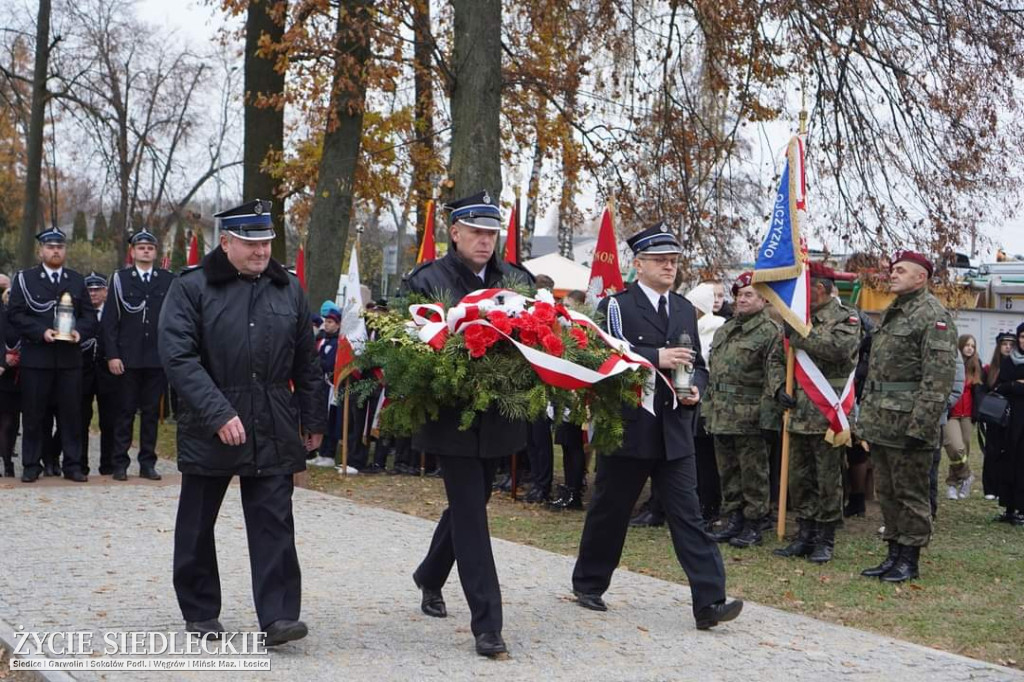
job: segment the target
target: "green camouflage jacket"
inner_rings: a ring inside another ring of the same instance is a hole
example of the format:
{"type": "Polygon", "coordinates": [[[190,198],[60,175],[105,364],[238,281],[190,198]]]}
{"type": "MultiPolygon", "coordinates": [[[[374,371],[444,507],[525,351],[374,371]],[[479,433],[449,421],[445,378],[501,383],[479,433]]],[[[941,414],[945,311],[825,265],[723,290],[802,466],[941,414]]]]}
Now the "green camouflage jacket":
{"type": "Polygon", "coordinates": [[[937,447],[940,440],[940,423],[955,377],[957,331],[949,313],[926,288],[898,297],[883,313],[881,324],[874,334],[856,430],[857,436],[868,442],[903,448],[937,447]]]}
{"type": "Polygon", "coordinates": [[[769,317],[767,310],[748,316],[736,316],[729,320],[715,333],[710,352],[710,379],[707,395],[704,400],[704,414],[709,432],[715,434],[759,434],[762,429],[779,431],[781,413],[775,404],[771,386],[779,385],[779,376],[784,382],[785,364],[781,340],[781,327],[769,317]]]}
{"type": "MultiPolygon", "coordinates": [[[[808,337],[804,338],[795,333],[791,335],[790,342],[794,349],[804,350],[833,387],[837,396],[841,396],[845,384],[856,364],[861,337],[861,326],[860,319],[856,312],[844,306],[834,298],[812,312],[811,318],[812,329],[808,337]]],[[[801,434],[825,434],[829,427],[828,420],[797,385],[794,390],[797,405],[790,413],[789,432],[801,434]]]]}

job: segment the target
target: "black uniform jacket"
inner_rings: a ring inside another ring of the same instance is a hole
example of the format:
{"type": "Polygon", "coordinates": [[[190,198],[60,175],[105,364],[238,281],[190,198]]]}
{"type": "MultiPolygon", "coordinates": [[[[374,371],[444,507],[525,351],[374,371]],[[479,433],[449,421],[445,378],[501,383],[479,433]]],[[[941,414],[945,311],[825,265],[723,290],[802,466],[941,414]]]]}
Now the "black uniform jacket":
{"type": "MultiPolygon", "coordinates": [[[[107,314],[113,312],[108,296],[107,302],[104,306],[102,315],[97,311],[99,319],[100,332],[95,338],[95,342],[86,342],[81,345],[83,356],[83,385],[88,387],[94,376],[97,382],[95,389],[96,393],[105,395],[117,391],[120,387],[120,377],[113,374],[109,371],[105,350],[105,339],[103,331],[103,325],[107,314]]],[[[154,320],[154,329],[157,324],[154,320]]]]}
{"type": "Polygon", "coordinates": [[[83,360],[79,344],[63,341],[45,342],[43,336],[46,330],[55,328],[55,308],[45,312],[37,312],[40,308],[52,302],[58,302],[64,292],[70,293],[74,306],[77,330],[80,336],[80,344],[94,337],[97,331],[96,314],[88,295],[82,275],[65,267],[62,271],[59,284],[53,284],[41,264],[23,271],[13,278],[8,310],[8,322],[18,334],[21,342],[21,366],[28,368],[72,369],[81,367],[83,360]],[[22,281],[27,291],[22,290],[22,281]]]}
{"type": "MultiPolygon", "coordinates": [[[[491,458],[507,456],[522,450],[526,444],[527,422],[505,420],[495,407],[479,414],[470,429],[460,430],[460,411],[456,409],[442,409],[437,420],[427,423],[413,438],[413,447],[429,453],[448,456],[491,458]]],[[[516,285],[533,285],[533,278],[528,271],[517,266],[500,262],[493,256],[487,267],[483,281],[453,253],[449,253],[441,259],[420,265],[410,273],[405,284],[408,291],[429,297],[448,306],[455,304],[465,296],[478,289],[508,287],[516,285]]]]}
{"type": "MultiPolygon", "coordinates": [[[[675,344],[684,331],[690,335],[696,355],[694,363],[694,383],[703,397],[708,383],[708,373],[700,349],[695,309],[689,301],[675,293],[668,293],[669,318],[667,328],[638,284],[632,284],[624,291],[602,300],[597,310],[606,315],[611,297],[615,299],[621,312],[622,334],[636,352],[658,368],[658,350],[675,344]]],[[[676,409],[672,410],[672,390],[656,376],[654,402],[655,416],[641,407],[623,406],[623,417],[625,429],[622,447],[614,453],[600,453],[612,456],[640,459],[677,459],[693,455],[698,411],[697,406],[686,407],[678,403],[676,409]]],[[[665,373],[671,382],[671,373],[666,369],[665,373]]],[[[606,321],[608,332],[613,333],[606,321]]]]}
{"type": "Polygon", "coordinates": [[[170,271],[154,267],[151,272],[149,283],[145,283],[137,269],[133,266],[124,268],[114,273],[108,283],[108,293],[101,324],[106,359],[121,359],[127,369],[160,368],[161,364],[159,352],[157,327],[162,306],[174,276],[170,271]]]}
{"type": "Polygon", "coordinates": [[[223,250],[215,247],[198,266],[186,271],[172,283],[161,312],[159,350],[168,380],[180,397],[177,427],[178,469],[187,474],[256,476],[288,474],[305,469],[306,452],[299,432],[323,433],[326,426],[326,410],[321,391],[322,380],[313,337],[309,327],[310,313],[306,297],[297,279],[273,259],[259,278],[243,277],[234,269],[223,250]],[[246,443],[232,447],[221,442],[216,432],[234,416],[240,417],[246,433],[246,443]]]}

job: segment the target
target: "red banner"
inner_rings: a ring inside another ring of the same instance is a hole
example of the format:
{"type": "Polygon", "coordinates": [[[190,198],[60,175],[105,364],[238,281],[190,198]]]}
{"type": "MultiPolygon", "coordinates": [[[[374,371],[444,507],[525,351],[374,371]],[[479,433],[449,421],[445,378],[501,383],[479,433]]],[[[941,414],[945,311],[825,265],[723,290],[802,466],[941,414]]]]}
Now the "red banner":
{"type": "Polygon", "coordinates": [[[617,240],[614,232],[611,205],[607,205],[603,213],[596,247],[592,259],[589,288],[599,298],[611,293],[615,293],[624,290],[624,285],[619,264],[617,240]]]}

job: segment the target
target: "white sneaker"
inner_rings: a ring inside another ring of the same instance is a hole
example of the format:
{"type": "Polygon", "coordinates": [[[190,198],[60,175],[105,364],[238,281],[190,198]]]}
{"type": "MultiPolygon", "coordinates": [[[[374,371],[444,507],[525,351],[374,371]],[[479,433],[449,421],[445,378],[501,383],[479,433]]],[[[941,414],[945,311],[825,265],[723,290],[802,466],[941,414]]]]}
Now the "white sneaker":
{"type": "Polygon", "coordinates": [[[884,535],[885,531],[885,526],[883,525],[879,527],[878,532],[880,535],[884,535]]]}
{"type": "Polygon", "coordinates": [[[957,500],[959,497],[957,486],[951,485],[948,487],[947,498],[951,500],[957,500]]]}
{"type": "Polygon", "coordinates": [[[985,500],[987,500],[991,501],[996,499],[996,496],[992,494],[986,494],[984,497],[985,500]]]}
{"type": "Polygon", "coordinates": [[[323,456],[318,456],[309,462],[310,465],[320,467],[331,467],[335,466],[335,461],[331,458],[323,456]]]}
{"type": "Polygon", "coordinates": [[[970,475],[966,480],[961,483],[959,490],[959,495],[960,499],[965,499],[969,498],[971,490],[972,485],[974,480],[974,476],[970,475]]]}
{"type": "Polygon", "coordinates": [[[335,469],[339,474],[344,473],[347,475],[355,475],[359,474],[359,470],[349,466],[343,467],[338,465],[335,469]]]}

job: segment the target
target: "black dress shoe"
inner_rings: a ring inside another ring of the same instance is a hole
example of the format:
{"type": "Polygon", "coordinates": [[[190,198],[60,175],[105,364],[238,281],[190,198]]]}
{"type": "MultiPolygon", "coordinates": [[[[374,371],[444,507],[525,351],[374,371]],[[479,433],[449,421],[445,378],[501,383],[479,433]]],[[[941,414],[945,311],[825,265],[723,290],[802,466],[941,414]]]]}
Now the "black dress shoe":
{"type": "Polygon", "coordinates": [[[281,645],[291,641],[299,640],[307,636],[308,632],[308,628],[302,621],[281,619],[272,623],[265,629],[266,637],[265,643],[268,647],[281,645]]]}
{"type": "Polygon", "coordinates": [[[52,464],[44,464],[43,471],[43,475],[46,477],[58,477],[61,475],[58,467],[52,464]]]}
{"type": "Polygon", "coordinates": [[[573,593],[579,605],[590,610],[605,612],[608,608],[601,595],[584,593],[576,590],[573,593]]]}
{"type": "Polygon", "coordinates": [[[125,470],[115,470],[112,476],[113,480],[118,481],[127,481],[127,474],[125,470]]]}
{"type": "Polygon", "coordinates": [[[21,477],[21,481],[24,483],[31,483],[36,482],[39,476],[39,472],[31,473],[24,471],[21,477]]]}
{"type": "Polygon", "coordinates": [[[186,621],[185,628],[186,632],[195,633],[200,637],[206,636],[210,639],[219,639],[224,630],[223,626],[217,618],[194,622],[186,621]]]}
{"type": "Polygon", "coordinates": [[[548,502],[549,494],[539,487],[532,487],[524,498],[525,503],[538,504],[548,502]]]}
{"type": "Polygon", "coordinates": [[[730,621],[736,618],[742,610],[743,606],[742,600],[736,600],[728,601],[724,600],[702,608],[695,616],[697,630],[706,630],[717,625],[722,622],[730,621]]]}
{"type": "Polygon", "coordinates": [[[4,465],[4,477],[15,477],[15,472],[14,468],[13,461],[9,460],[5,460],[4,465]]]}
{"type": "Polygon", "coordinates": [[[498,632],[490,632],[486,633],[481,633],[475,636],[475,645],[477,653],[482,656],[495,656],[501,654],[507,653],[507,647],[500,633],[498,632]]]}
{"type": "Polygon", "coordinates": [[[158,473],[154,467],[147,467],[140,470],[140,478],[157,481],[161,480],[162,476],[158,473]]]}
{"type": "Polygon", "coordinates": [[[629,521],[629,527],[659,527],[664,525],[665,521],[664,516],[647,510],[639,513],[629,521]]]}
{"type": "Polygon", "coordinates": [[[88,482],[88,476],[80,471],[76,471],[70,473],[64,474],[64,478],[76,482],[88,482]]]}
{"type": "Polygon", "coordinates": [[[421,608],[422,612],[429,616],[437,618],[444,618],[447,616],[446,605],[442,595],[441,590],[424,587],[419,580],[417,575],[414,572],[413,577],[415,586],[422,591],[421,608]]]}

